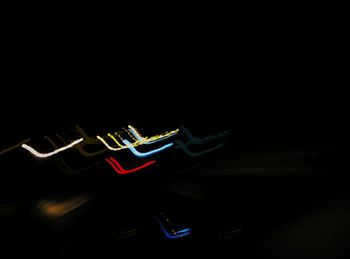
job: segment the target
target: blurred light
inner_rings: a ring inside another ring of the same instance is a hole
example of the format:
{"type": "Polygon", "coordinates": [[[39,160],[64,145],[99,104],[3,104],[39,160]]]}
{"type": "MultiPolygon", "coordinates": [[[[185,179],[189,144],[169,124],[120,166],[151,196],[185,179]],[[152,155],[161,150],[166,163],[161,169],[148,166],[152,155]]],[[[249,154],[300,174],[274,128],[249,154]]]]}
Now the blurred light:
{"type": "Polygon", "coordinates": [[[30,140],[31,139],[28,139],[24,140],[17,144],[13,146],[0,151],[0,155],[2,155],[6,153],[11,151],[20,147],[24,144],[29,142],[30,140]]]}
{"type": "Polygon", "coordinates": [[[120,143],[112,134],[108,133],[108,135],[119,147],[123,149],[126,148],[127,148],[127,147],[120,144],[120,143]]]}
{"type": "Polygon", "coordinates": [[[145,168],[157,162],[154,160],[146,163],[140,166],[129,170],[125,170],[120,164],[117,160],[111,157],[112,158],[107,158],[106,161],[118,174],[129,174],[135,172],[136,172],[145,168]]]}
{"type": "MultiPolygon", "coordinates": [[[[100,155],[108,151],[108,149],[104,149],[97,151],[93,152],[89,152],[85,151],[81,145],[76,145],[75,147],[80,154],[86,157],[92,157],[100,155]]],[[[58,134],[56,134],[57,138],[59,138],[63,143],[67,143],[66,142],[63,138],[63,137],[58,134]]],[[[100,145],[100,143],[97,139],[96,142],[97,140],[100,145]]]]}
{"type": "Polygon", "coordinates": [[[113,151],[117,151],[127,148],[125,147],[115,148],[110,146],[102,137],[98,136],[95,137],[102,142],[109,150],[113,151]]]}
{"type": "Polygon", "coordinates": [[[48,153],[40,153],[30,146],[26,144],[22,144],[21,147],[25,149],[34,155],[40,158],[46,158],[54,155],[64,151],[71,148],[76,145],[80,143],[85,140],[83,138],[79,138],[81,139],[76,140],[70,144],[66,146],[60,148],[48,153]]]}
{"type": "Polygon", "coordinates": [[[43,200],[38,203],[37,208],[38,209],[40,214],[49,218],[54,219],[60,218],[70,212],[79,207],[85,203],[89,200],[87,196],[83,195],[81,195],[76,197],[69,199],[61,201],[59,200],[49,199],[43,200]]]}
{"type": "Polygon", "coordinates": [[[190,233],[191,235],[191,228],[187,228],[179,231],[175,231],[172,227],[169,220],[162,214],[162,215],[167,222],[171,229],[171,233],[168,232],[165,227],[163,223],[158,217],[154,215],[155,220],[156,219],[160,226],[161,230],[166,238],[171,239],[181,238],[189,235],[190,233]]]}
{"type": "Polygon", "coordinates": [[[175,144],[173,143],[167,144],[162,147],[159,148],[151,151],[142,153],[136,150],[134,146],[128,141],[127,140],[123,140],[123,142],[129,149],[133,154],[139,157],[147,157],[157,153],[165,150],[173,146],[175,144]]]}
{"type": "Polygon", "coordinates": [[[163,134],[154,136],[150,138],[146,137],[144,137],[139,133],[137,129],[130,125],[128,126],[129,130],[137,140],[144,144],[150,144],[165,140],[166,139],[178,134],[179,130],[179,129],[174,130],[163,134]]]}
{"type": "Polygon", "coordinates": [[[176,140],[175,142],[178,148],[182,149],[185,153],[187,155],[192,157],[196,157],[205,155],[216,150],[225,146],[226,146],[226,143],[222,143],[217,145],[217,146],[210,148],[200,152],[194,152],[190,151],[184,143],[179,140],[176,140]]]}
{"type": "Polygon", "coordinates": [[[100,142],[96,139],[92,137],[88,136],[88,135],[83,129],[83,128],[78,125],[75,126],[78,133],[85,139],[85,143],[88,144],[100,144],[100,142]]]}
{"type": "Polygon", "coordinates": [[[232,130],[227,130],[221,133],[215,135],[209,136],[202,138],[198,138],[192,135],[192,134],[185,126],[181,126],[181,129],[184,134],[188,137],[190,141],[186,144],[204,144],[224,137],[230,133],[231,131],[232,130]]]}

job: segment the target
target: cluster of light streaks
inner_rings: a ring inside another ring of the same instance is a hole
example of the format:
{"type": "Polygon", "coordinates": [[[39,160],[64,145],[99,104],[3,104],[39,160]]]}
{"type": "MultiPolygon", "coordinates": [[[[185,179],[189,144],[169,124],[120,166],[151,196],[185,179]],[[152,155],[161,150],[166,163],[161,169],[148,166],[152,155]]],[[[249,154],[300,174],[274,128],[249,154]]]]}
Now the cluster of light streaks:
{"type": "Polygon", "coordinates": [[[167,223],[169,225],[171,233],[168,232],[160,218],[154,215],[152,216],[155,218],[159,225],[161,230],[166,238],[171,239],[181,238],[187,236],[191,234],[191,228],[187,228],[177,231],[174,230],[169,220],[165,215],[161,213],[161,215],[167,223]]]}
{"type": "MultiPolygon", "coordinates": [[[[124,149],[128,149],[129,147],[125,145],[121,145],[120,143],[112,134],[108,133],[107,135],[116,143],[118,147],[113,147],[109,144],[107,143],[106,139],[102,138],[101,136],[97,136],[97,139],[105,145],[105,147],[111,151],[119,151],[124,149]]],[[[137,141],[135,142],[130,144],[134,147],[138,146],[143,145],[143,144],[137,141]]],[[[122,140],[123,140],[121,136],[119,136],[122,140]]]]}
{"type": "MultiPolygon", "coordinates": [[[[147,157],[172,147],[175,143],[170,143],[156,149],[146,152],[140,152],[135,147],[145,144],[152,144],[172,137],[179,133],[179,129],[171,131],[151,137],[145,137],[133,126],[129,125],[128,130],[124,128],[123,129],[134,142],[132,143],[125,139],[117,133],[113,135],[109,133],[107,135],[116,145],[116,147],[110,145],[105,139],[100,136],[96,136],[96,138],[90,137],[80,126],[76,126],[77,131],[83,137],[76,140],[69,144],[59,135],[55,134],[66,146],[57,149],[48,153],[40,153],[32,147],[24,143],[30,140],[26,140],[12,147],[0,152],[1,155],[20,146],[40,158],[45,158],[50,157],[75,146],[75,148],[79,151],[81,155],[88,157],[98,156],[108,151],[119,151],[125,149],[129,149],[135,156],[143,158],[147,157]],[[93,152],[87,152],[79,143],[84,142],[90,144],[98,144],[102,143],[106,148],[93,152]],[[116,135],[120,138],[124,145],[119,142],[115,136],[116,135]]],[[[179,140],[176,140],[177,148],[181,148],[188,156],[195,157],[201,156],[216,150],[226,145],[225,143],[220,144],[212,148],[199,152],[193,152],[188,149],[188,146],[195,144],[204,144],[223,137],[229,133],[229,130],[213,136],[209,136],[202,138],[194,137],[188,129],[182,126],[182,130],[189,140],[186,144],[179,140]]]]}
{"type": "Polygon", "coordinates": [[[193,144],[205,144],[216,140],[224,137],[230,133],[231,131],[232,130],[227,130],[221,133],[211,136],[200,138],[193,136],[189,129],[188,130],[185,126],[181,126],[181,130],[186,136],[189,140],[190,141],[186,144],[188,145],[193,144]]]}
{"type": "Polygon", "coordinates": [[[108,158],[107,157],[106,161],[117,173],[123,175],[128,174],[139,171],[147,167],[148,167],[153,164],[156,163],[156,160],[155,160],[148,162],[147,162],[140,166],[132,169],[127,170],[123,168],[117,160],[112,157],[108,158]]]}
{"type": "Polygon", "coordinates": [[[135,156],[143,158],[146,157],[150,156],[165,150],[173,146],[174,144],[175,143],[170,143],[163,146],[157,149],[152,150],[147,152],[140,152],[127,140],[123,140],[123,142],[135,156]]]}
{"type": "Polygon", "coordinates": [[[129,130],[132,134],[140,143],[145,144],[152,144],[157,142],[162,141],[166,139],[174,136],[179,133],[179,129],[178,129],[168,132],[148,138],[149,137],[143,137],[136,128],[130,125],[128,126],[129,130]]]}
{"type": "Polygon", "coordinates": [[[217,146],[210,148],[200,152],[193,152],[188,149],[187,145],[183,143],[183,142],[179,140],[175,140],[176,145],[178,145],[175,147],[182,149],[186,155],[193,157],[197,157],[205,155],[221,148],[227,145],[225,144],[227,143],[222,143],[217,145],[217,146]]]}
{"type": "Polygon", "coordinates": [[[57,154],[73,147],[85,140],[82,138],[81,138],[74,141],[68,145],[57,149],[51,152],[47,153],[41,153],[36,150],[32,147],[26,144],[22,144],[21,147],[25,149],[37,157],[42,158],[47,158],[57,154]]]}
{"type": "Polygon", "coordinates": [[[16,149],[20,147],[24,144],[28,143],[30,140],[31,139],[26,139],[24,140],[19,143],[15,145],[0,151],[0,155],[2,155],[16,149]]]}
{"type": "MultiPolygon", "coordinates": [[[[152,137],[148,138],[149,137],[143,137],[136,128],[130,125],[128,126],[129,130],[123,129],[134,142],[132,143],[129,142],[130,145],[123,145],[117,140],[115,136],[109,133],[106,135],[110,138],[111,138],[118,147],[113,147],[109,144],[108,144],[106,140],[99,135],[95,137],[104,144],[109,150],[114,151],[119,151],[125,149],[130,148],[129,146],[135,147],[140,145],[147,144],[153,144],[157,142],[162,141],[166,139],[176,135],[179,131],[179,129],[164,133],[160,135],[156,135],[152,137]]],[[[120,138],[123,142],[123,137],[121,136],[117,133],[114,134],[120,138]]]]}

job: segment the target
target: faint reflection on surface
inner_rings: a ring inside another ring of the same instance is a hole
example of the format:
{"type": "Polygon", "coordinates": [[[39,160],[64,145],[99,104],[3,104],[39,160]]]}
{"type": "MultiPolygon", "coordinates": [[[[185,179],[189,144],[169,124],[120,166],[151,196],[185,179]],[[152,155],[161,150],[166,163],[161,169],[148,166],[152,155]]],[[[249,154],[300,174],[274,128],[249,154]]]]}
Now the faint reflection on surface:
{"type": "Polygon", "coordinates": [[[71,212],[86,203],[89,199],[90,198],[86,195],[79,195],[72,198],[61,199],[45,199],[38,202],[37,206],[36,206],[38,211],[41,215],[50,219],[57,219],[71,212]]]}

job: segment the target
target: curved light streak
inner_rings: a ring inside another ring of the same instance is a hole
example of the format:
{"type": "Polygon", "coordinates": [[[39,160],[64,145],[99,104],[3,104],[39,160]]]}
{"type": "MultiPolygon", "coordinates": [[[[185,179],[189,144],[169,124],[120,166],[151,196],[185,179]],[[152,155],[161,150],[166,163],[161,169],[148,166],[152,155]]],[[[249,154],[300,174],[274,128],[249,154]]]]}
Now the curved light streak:
{"type": "Polygon", "coordinates": [[[66,146],[60,148],[48,153],[41,153],[36,150],[32,147],[26,144],[22,144],[21,147],[25,149],[37,157],[42,158],[47,158],[57,154],[71,148],[85,140],[82,138],[81,138],[74,141],[70,144],[66,146]]]}
{"type": "Polygon", "coordinates": [[[107,158],[106,161],[117,173],[123,175],[128,174],[139,171],[155,163],[157,162],[154,160],[146,163],[140,166],[129,170],[125,170],[120,164],[117,160],[111,157],[112,158],[107,158]]]}
{"type": "Polygon", "coordinates": [[[189,140],[189,143],[186,144],[204,144],[224,137],[230,133],[231,131],[232,130],[227,130],[221,133],[214,135],[201,138],[200,138],[193,136],[189,129],[188,130],[185,126],[181,126],[181,129],[182,131],[186,136],[189,140]]]}
{"type": "Polygon", "coordinates": [[[152,137],[148,138],[149,137],[143,137],[139,132],[137,129],[130,125],[128,126],[129,130],[132,134],[140,143],[145,144],[152,144],[157,142],[162,141],[175,135],[178,134],[179,130],[179,129],[174,130],[169,132],[164,133],[160,135],[156,135],[152,137]]]}
{"type": "Polygon", "coordinates": [[[125,140],[123,140],[123,142],[129,149],[133,154],[139,157],[147,157],[162,151],[167,149],[173,146],[174,144],[175,143],[170,143],[163,146],[157,149],[147,152],[142,153],[135,149],[135,148],[129,141],[125,140]]]}
{"type": "Polygon", "coordinates": [[[184,143],[179,140],[176,140],[175,142],[178,148],[182,149],[185,153],[187,155],[193,157],[197,157],[205,155],[214,151],[227,145],[225,144],[227,143],[222,143],[216,146],[206,150],[199,152],[194,152],[190,151],[184,143]]]}
{"type": "Polygon", "coordinates": [[[95,137],[104,144],[109,150],[114,151],[118,151],[124,149],[125,149],[125,147],[115,148],[109,145],[102,137],[98,136],[95,137]]]}
{"type": "Polygon", "coordinates": [[[120,143],[112,134],[108,133],[107,135],[121,148],[123,148],[123,149],[127,147],[120,144],[120,143]]]}
{"type": "Polygon", "coordinates": [[[0,151],[0,155],[2,155],[11,151],[20,147],[24,144],[28,143],[30,140],[31,139],[26,139],[17,144],[13,146],[0,151]]]}
{"type": "Polygon", "coordinates": [[[168,232],[165,227],[163,223],[157,216],[153,215],[153,216],[159,224],[161,230],[166,238],[171,239],[181,238],[186,236],[190,234],[191,232],[191,228],[187,228],[179,231],[175,231],[171,226],[169,221],[167,220],[171,228],[171,232],[173,233],[168,233],[168,232]]]}

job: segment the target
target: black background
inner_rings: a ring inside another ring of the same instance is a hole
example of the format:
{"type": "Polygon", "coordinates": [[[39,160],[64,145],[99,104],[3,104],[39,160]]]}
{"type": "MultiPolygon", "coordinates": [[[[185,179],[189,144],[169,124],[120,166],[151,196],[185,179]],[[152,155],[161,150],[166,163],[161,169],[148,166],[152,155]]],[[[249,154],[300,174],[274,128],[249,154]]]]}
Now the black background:
{"type": "MultiPolygon", "coordinates": [[[[71,129],[78,123],[93,132],[133,124],[149,130],[173,128],[183,124],[203,135],[229,128],[233,129],[230,138],[231,147],[221,167],[229,168],[232,155],[239,156],[241,152],[254,154],[262,148],[279,152],[297,150],[326,154],[320,159],[316,157],[309,166],[321,173],[322,177],[314,174],[298,177],[272,179],[264,175],[254,178],[234,176],[233,180],[253,183],[252,194],[238,200],[245,206],[263,192],[270,198],[278,196],[277,189],[283,193],[298,215],[312,203],[319,205],[336,197],[345,190],[347,196],[346,171],[340,169],[341,159],[340,146],[345,146],[346,98],[338,89],[345,84],[341,77],[344,70],[337,59],[342,55],[337,44],[329,44],[327,39],[337,43],[337,35],[325,36],[325,27],[312,22],[306,25],[292,26],[275,21],[271,24],[260,24],[259,19],[252,20],[248,17],[231,20],[230,12],[221,10],[225,14],[206,12],[203,19],[181,28],[166,27],[155,30],[140,24],[134,28],[121,32],[123,25],[106,34],[99,28],[94,28],[95,35],[89,30],[73,27],[69,32],[52,27],[23,32],[13,31],[18,37],[8,37],[3,60],[1,99],[1,147],[6,147],[28,137],[37,138],[71,129]],[[260,187],[255,189],[256,180],[260,187]]],[[[3,200],[33,195],[34,191],[22,181],[19,186],[24,187],[19,193],[4,181],[3,200]]],[[[12,167],[14,159],[2,163],[2,171],[13,181],[13,171],[28,169],[25,164],[12,167]]],[[[215,190],[219,193],[223,186],[230,187],[231,182],[219,182],[226,179],[219,175],[212,178],[198,177],[207,184],[215,178],[215,190]]],[[[298,232],[286,232],[286,246],[281,248],[282,254],[293,250],[287,245],[304,236],[298,232]]],[[[309,251],[322,251],[323,241],[318,240],[301,249],[300,254],[307,255],[309,251]]],[[[214,206],[222,208],[225,203],[237,199],[232,192],[224,193],[214,206]]],[[[323,233],[322,226],[337,222],[316,213],[321,219],[313,231],[323,233]]],[[[262,240],[263,248],[277,246],[280,238],[262,240]]],[[[47,184],[45,177],[31,184],[36,188],[47,184]]],[[[347,215],[347,206],[340,206],[340,218],[347,215]]],[[[273,248],[266,253],[276,255],[273,248]]]]}

